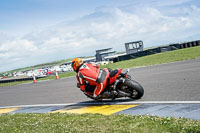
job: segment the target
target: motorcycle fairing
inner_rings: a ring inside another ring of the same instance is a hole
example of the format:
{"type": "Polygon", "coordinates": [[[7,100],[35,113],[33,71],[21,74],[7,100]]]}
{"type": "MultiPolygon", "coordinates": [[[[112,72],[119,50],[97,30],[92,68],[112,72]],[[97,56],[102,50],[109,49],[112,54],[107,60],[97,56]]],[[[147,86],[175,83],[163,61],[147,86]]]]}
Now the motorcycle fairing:
{"type": "Polygon", "coordinates": [[[117,78],[120,73],[121,73],[122,69],[118,69],[118,71],[113,77],[109,77],[110,84],[113,84],[117,78]]]}

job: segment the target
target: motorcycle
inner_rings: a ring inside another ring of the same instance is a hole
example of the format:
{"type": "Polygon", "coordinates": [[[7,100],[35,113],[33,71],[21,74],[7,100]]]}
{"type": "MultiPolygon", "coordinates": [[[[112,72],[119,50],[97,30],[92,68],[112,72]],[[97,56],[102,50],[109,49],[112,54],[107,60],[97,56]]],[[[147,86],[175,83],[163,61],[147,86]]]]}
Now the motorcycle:
{"type": "Polygon", "coordinates": [[[144,94],[144,90],[142,86],[136,81],[132,80],[131,76],[129,74],[128,76],[129,69],[124,72],[122,72],[122,69],[117,69],[115,70],[110,70],[110,74],[108,79],[108,83],[106,87],[103,91],[102,94],[100,94],[98,98],[94,98],[92,95],[94,90],[94,86],[90,86],[89,83],[86,82],[86,90],[91,93],[84,93],[86,96],[90,98],[95,100],[110,99],[114,100],[116,98],[128,97],[132,99],[140,99],[144,94]]]}

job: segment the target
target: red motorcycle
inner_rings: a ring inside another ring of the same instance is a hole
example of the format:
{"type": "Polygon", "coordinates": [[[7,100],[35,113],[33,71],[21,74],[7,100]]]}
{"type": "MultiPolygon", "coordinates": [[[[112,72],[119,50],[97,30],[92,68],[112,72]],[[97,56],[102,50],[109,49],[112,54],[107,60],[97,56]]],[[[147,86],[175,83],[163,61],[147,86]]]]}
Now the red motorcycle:
{"type": "Polygon", "coordinates": [[[128,75],[129,69],[127,71],[123,72],[122,73],[122,69],[118,69],[114,70],[108,70],[110,71],[110,75],[108,79],[108,83],[106,87],[97,99],[92,96],[95,86],[90,86],[89,83],[86,82],[86,90],[92,93],[88,94],[84,93],[86,96],[90,98],[95,100],[110,99],[114,100],[116,98],[128,97],[132,99],[139,99],[143,96],[144,92],[144,90],[142,86],[137,82],[133,80],[132,79],[130,75],[128,75]]]}

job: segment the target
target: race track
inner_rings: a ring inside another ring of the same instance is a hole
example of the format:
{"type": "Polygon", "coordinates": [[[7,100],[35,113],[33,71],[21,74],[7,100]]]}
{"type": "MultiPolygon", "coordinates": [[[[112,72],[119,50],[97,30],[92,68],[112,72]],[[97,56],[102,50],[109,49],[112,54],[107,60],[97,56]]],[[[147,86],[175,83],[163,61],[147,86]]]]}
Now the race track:
{"type": "MultiPolygon", "coordinates": [[[[133,77],[132,78],[141,83],[145,90],[145,94],[141,99],[136,101],[200,101],[200,59],[194,59],[196,60],[191,60],[166,64],[131,69],[129,74],[133,77]]],[[[23,105],[44,104],[51,104],[70,103],[74,103],[88,101],[92,101],[89,99],[76,88],[76,80],[74,76],[70,78],[65,78],[57,80],[53,80],[42,82],[33,83],[4,87],[0,87],[0,107],[5,106],[23,105]]]]}

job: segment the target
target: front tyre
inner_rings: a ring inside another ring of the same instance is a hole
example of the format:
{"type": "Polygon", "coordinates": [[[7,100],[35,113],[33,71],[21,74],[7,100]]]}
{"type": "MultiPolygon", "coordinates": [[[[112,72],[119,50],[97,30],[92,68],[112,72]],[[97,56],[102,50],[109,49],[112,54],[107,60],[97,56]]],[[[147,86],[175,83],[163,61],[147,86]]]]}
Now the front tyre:
{"type": "Polygon", "coordinates": [[[124,88],[125,90],[122,91],[126,91],[124,92],[128,93],[132,95],[128,97],[130,98],[135,99],[140,99],[144,94],[144,90],[142,86],[136,81],[128,79],[127,78],[123,84],[122,89],[124,88]]]}

